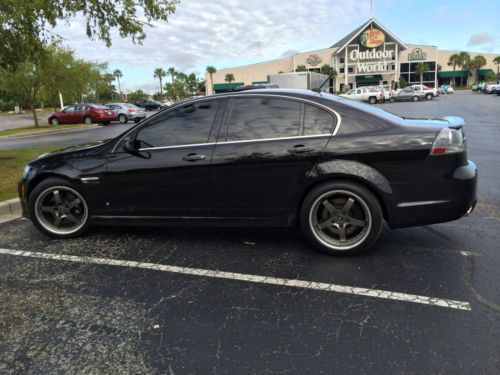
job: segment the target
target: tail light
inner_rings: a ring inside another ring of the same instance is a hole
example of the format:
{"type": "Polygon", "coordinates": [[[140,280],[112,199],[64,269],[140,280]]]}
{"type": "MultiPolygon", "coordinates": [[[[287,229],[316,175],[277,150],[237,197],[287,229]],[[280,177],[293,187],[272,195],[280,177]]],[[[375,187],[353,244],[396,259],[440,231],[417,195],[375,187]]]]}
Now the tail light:
{"type": "Polygon", "coordinates": [[[442,128],[433,143],[431,151],[431,155],[440,155],[461,152],[465,150],[465,146],[464,137],[461,129],[442,128]]]}
{"type": "Polygon", "coordinates": [[[129,107],[128,112],[132,113],[136,111],[134,108],[130,108],[129,107]]]}

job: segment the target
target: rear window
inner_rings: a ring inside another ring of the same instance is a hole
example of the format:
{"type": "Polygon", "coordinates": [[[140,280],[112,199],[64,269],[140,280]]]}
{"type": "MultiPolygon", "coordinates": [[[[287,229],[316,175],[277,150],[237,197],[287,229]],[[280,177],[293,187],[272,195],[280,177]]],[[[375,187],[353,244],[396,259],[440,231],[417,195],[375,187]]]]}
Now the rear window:
{"type": "Polygon", "coordinates": [[[310,135],[329,134],[333,131],[334,119],[333,115],[327,111],[312,105],[305,105],[304,112],[304,128],[303,135],[310,135]]]}

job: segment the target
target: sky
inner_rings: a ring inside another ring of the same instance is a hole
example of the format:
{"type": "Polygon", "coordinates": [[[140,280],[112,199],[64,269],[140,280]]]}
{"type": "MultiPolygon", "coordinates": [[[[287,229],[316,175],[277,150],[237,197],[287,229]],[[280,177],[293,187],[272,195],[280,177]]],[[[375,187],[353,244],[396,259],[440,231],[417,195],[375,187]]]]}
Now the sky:
{"type": "MultiPolygon", "coordinates": [[[[167,70],[170,66],[184,72],[203,76],[206,66],[211,65],[219,69],[244,65],[289,56],[295,53],[327,48],[370,18],[370,0],[180,0],[175,13],[165,22],[157,22],[145,29],[147,37],[142,45],[133,44],[131,40],[120,38],[117,32],[113,31],[113,45],[108,49],[102,42],[92,41],[86,36],[83,18],[78,15],[67,24],[58,25],[55,31],[64,38],[63,43],[76,51],[77,56],[93,61],[109,63],[110,71],[120,69],[124,75],[121,81],[122,90],[126,92],[141,89],[153,93],[157,91],[158,83],[153,77],[154,69],[160,67],[167,70]]],[[[499,26],[500,0],[453,1],[425,0],[373,0],[373,16],[405,43],[434,45],[446,50],[464,50],[472,52],[500,53],[500,30],[499,26]]]]}

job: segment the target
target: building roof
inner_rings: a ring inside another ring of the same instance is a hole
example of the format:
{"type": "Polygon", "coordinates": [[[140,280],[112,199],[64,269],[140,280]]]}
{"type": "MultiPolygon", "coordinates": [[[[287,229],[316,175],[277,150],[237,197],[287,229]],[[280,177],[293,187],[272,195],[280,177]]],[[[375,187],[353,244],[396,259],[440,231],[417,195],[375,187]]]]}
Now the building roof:
{"type": "Polygon", "coordinates": [[[338,41],[329,48],[341,48],[345,44],[349,42],[360,32],[368,25],[371,20],[370,18],[370,20],[366,22],[354,30],[346,36],[338,41]]]}

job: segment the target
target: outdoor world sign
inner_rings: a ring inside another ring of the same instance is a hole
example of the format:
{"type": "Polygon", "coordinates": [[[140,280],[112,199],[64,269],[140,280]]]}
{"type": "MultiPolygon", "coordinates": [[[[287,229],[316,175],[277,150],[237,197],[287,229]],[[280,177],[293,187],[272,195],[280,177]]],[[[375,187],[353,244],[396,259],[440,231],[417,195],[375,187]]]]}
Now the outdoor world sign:
{"type": "Polygon", "coordinates": [[[394,54],[393,50],[378,51],[374,50],[360,51],[356,49],[350,52],[349,56],[351,61],[356,61],[356,71],[359,73],[367,73],[384,72],[388,71],[388,64],[384,59],[393,59],[394,54]],[[372,60],[374,59],[378,59],[382,61],[376,61],[366,62],[362,60],[372,60]]]}

